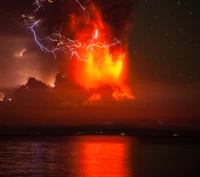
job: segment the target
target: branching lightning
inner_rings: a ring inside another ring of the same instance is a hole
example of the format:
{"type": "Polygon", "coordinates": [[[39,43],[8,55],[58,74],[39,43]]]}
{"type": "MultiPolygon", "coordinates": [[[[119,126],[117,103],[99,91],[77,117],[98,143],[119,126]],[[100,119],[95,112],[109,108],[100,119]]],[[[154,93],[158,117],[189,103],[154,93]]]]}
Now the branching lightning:
{"type": "MultiPolygon", "coordinates": [[[[72,59],[75,56],[78,60],[90,63],[86,58],[82,58],[79,54],[78,50],[76,49],[83,48],[88,52],[88,57],[90,54],[90,52],[94,52],[94,48],[101,48],[108,49],[113,46],[118,45],[122,42],[115,38],[113,43],[109,44],[105,44],[97,41],[99,31],[96,28],[95,32],[94,37],[88,41],[88,44],[84,43],[81,43],[80,41],[67,38],[61,34],[62,29],[53,31],[53,33],[43,38],[38,37],[38,36],[37,32],[40,27],[40,22],[41,24],[42,19],[36,19],[35,15],[36,13],[37,12],[43,8],[44,10],[44,6],[43,4],[45,1],[49,3],[52,3],[56,0],[35,0],[34,5],[36,6],[34,12],[34,14],[30,16],[26,15],[21,16],[24,18],[27,25],[27,30],[31,32],[36,43],[39,48],[43,51],[53,54],[56,59],[56,52],[62,51],[70,54],[70,58],[68,59],[72,59]]],[[[80,0],[74,0],[88,17],[88,23],[89,21],[89,13],[86,8],[78,1],[80,0]]],[[[101,60],[97,62],[97,66],[100,61],[105,57],[98,59],[101,60]]]]}
{"type": "MultiPolygon", "coordinates": [[[[40,49],[42,51],[53,54],[56,59],[58,52],[62,52],[67,55],[68,59],[71,60],[75,58],[79,61],[83,61],[78,63],[80,64],[77,69],[78,73],[74,74],[74,79],[84,86],[89,88],[90,87],[98,87],[100,83],[103,84],[108,84],[118,85],[120,89],[112,89],[114,90],[112,98],[119,101],[126,99],[133,100],[134,98],[131,93],[125,92],[122,82],[123,76],[122,72],[124,68],[123,64],[126,59],[126,53],[122,47],[121,41],[115,38],[111,42],[110,37],[110,31],[104,23],[99,12],[96,8],[93,9],[88,7],[84,7],[79,0],[73,0],[76,5],[80,8],[80,13],[84,13],[81,17],[87,15],[87,19],[81,18],[81,22],[84,21],[82,26],[88,27],[86,33],[81,26],[79,30],[75,27],[74,33],[75,39],[70,39],[67,35],[63,35],[65,29],[62,29],[62,27],[54,29],[50,34],[44,37],[40,37],[39,32],[42,28],[43,18],[38,19],[37,14],[40,11],[45,11],[46,3],[54,3],[56,0],[39,0],[35,0],[34,4],[35,8],[32,15],[24,15],[22,16],[26,25],[26,29],[31,33],[36,44],[40,49]],[[107,37],[107,32],[110,38],[105,38],[107,37]],[[90,13],[92,14],[90,17],[90,13]],[[91,11],[94,10],[95,12],[91,11]]],[[[91,102],[102,99],[102,95],[98,93],[92,96],[87,102],[91,102]]],[[[62,0],[58,0],[56,1],[64,1],[62,0]]]]}

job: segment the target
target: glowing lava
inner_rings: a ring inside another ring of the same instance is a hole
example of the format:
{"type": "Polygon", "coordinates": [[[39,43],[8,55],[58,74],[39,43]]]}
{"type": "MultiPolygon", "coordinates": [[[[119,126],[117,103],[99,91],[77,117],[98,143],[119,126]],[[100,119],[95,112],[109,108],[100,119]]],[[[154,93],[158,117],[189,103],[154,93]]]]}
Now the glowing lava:
{"type": "Polygon", "coordinates": [[[84,102],[84,104],[92,104],[94,102],[98,102],[103,101],[102,95],[98,93],[97,94],[93,94],[90,98],[89,96],[89,99],[84,102]]]}

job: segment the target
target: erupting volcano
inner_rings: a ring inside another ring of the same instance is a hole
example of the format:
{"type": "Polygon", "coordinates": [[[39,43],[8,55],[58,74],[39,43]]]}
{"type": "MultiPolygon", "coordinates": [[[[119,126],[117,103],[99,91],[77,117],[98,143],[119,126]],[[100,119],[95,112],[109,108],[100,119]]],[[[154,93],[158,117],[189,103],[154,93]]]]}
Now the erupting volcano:
{"type": "MultiPolygon", "coordinates": [[[[71,24],[71,28],[75,30],[75,41],[71,41],[73,45],[70,45],[70,49],[75,52],[72,58],[77,60],[71,64],[69,69],[73,72],[74,79],[79,83],[87,88],[91,88],[96,89],[104,85],[109,85],[115,90],[113,93],[113,98],[117,100],[124,99],[133,99],[133,97],[130,93],[126,93],[125,87],[124,83],[126,79],[126,73],[127,69],[128,69],[126,65],[127,61],[127,53],[125,48],[121,42],[118,39],[114,38],[111,32],[111,29],[108,24],[105,24],[102,19],[101,13],[94,4],[91,4],[89,8],[90,12],[89,20],[85,19],[80,16],[78,17],[72,16],[71,24]],[[121,88],[120,92],[117,88],[121,88]]],[[[98,94],[92,96],[89,100],[101,100],[101,96],[98,92],[98,94]]]]}
{"type": "MultiPolygon", "coordinates": [[[[25,21],[28,25],[28,28],[32,33],[36,42],[42,51],[50,52],[56,57],[57,53],[61,51],[65,53],[65,58],[69,61],[66,67],[66,73],[70,73],[70,77],[82,86],[87,90],[91,91],[91,97],[86,102],[105,100],[105,96],[101,89],[103,87],[108,86],[112,89],[111,98],[118,101],[121,100],[133,100],[134,98],[127,83],[128,77],[128,50],[127,48],[128,44],[127,40],[119,39],[120,35],[115,34],[116,29],[113,28],[113,24],[109,24],[108,13],[104,16],[102,9],[106,7],[108,12],[109,3],[104,3],[108,6],[102,6],[96,1],[90,1],[83,5],[82,1],[74,0],[69,2],[72,8],[76,5],[73,12],[70,11],[67,18],[67,22],[63,22],[64,25],[58,29],[54,30],[44,38],[39,38],[37,32],[38,26],[44,22],[42,18],[37,19],[35,15],[28,16],[24,15],[25,21]]],[[[38,13],[44,8],[47,3],[51,4],[57,1],[45,1],[36,0],[35,4],[37,8],[35,9],[34,14],[38,13]]],[[[127,36],[127,31],[119,29],[124,36],[127,36]]],[[[128,28],[127,24],[121,25],[124,29],[128,28]]],[[[114,19],[116,14],[113,14],[112,19],[114,19]]],[[[116,4],[118,8],[121,4],[116,4]]]]}

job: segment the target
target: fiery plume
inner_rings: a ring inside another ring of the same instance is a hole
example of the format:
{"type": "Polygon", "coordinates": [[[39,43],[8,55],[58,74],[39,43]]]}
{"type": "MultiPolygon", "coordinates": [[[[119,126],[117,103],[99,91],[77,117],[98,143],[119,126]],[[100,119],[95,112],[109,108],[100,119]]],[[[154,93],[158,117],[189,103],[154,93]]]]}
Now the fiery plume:
{"type": "MultiPolygon", "coordinates": [[[[74,80],[87,89],[98,89],[105,85],[108,85],[113,88],[112,98],[119,101],[124,99],[133,100],[133,96],[131,95],[130,90],[126,83],[128,79],[128,54],[127,49],[128,43],[126,39],[129,26],[127,22],[131,13],[125,13],[126,9],[129,12],[135,3],[131,0],[125,2],[120,0],[107,2],[95,1],[69,0],[64,3],[63,0],[59,3],[64,5],[67,3],[71,8],[66,8],[66,18],[64,18],[65,14],[65,10],[59,15],[59,19],[55,20],[55,17],[51,18],[58,24],[62,20],[62,27],[52,30],[49,35],[43,38],[39,38],[37,32],[37,27],[43,24],[44,18],[39,18],[35,15],[29,15],[31,16],[24,15],[25,21],[28,25],[28,28],[32,33],[36,42],[42,51],[45,51],[51,53],[56,57],[58,52],[64,52],[65,58],[69,59],[68,66],[65,67],[67,71],[74,80]],[[114,9],[116,9],[117,13],[121,12],[121,18],[117,19],[116,11],[111,10],[113,6],[110,4],[114,4],[114,9]],[[121,28],[117,30],[116,25],[121,28]],[[123,3],[124,7],[120,7],[123,3]]],[[[57,3],[57,1],[36,0],[35,2],[36,8],[33,14],[41,14],[42,9],[44,9],[47,3],[52,4],[57,3]]],[[[102,98],[103,96],[97,93],[98,97],[91,98],[102,98]]],[[[47,11],[46,14],[50,14],[47,11]]],[[[51,26],[53,26],[51,22],[51,26]]]]}

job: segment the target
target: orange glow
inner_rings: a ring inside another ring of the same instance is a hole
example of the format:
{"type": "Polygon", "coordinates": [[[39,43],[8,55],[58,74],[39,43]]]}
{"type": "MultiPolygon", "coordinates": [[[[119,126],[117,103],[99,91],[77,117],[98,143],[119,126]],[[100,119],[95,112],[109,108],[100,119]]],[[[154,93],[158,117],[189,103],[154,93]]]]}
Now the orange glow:
{"type": "Polygon", "coordinates": [[[4,97],[4,94],[0,92],[0,101],[3,101],[4,97]]]}
{"type": "Polygon", "coordinates": [[[129,145],[130,138],[110,137],[98,136],[96,137],[88,136],[80,138],[79,136],[76,141],[76,142],[80,142],[75,146],[77,147],[75,152],[76,156],[75,156],[73,161],[75,167],[78,167],[75,175],[73,176],[90,177],[128,177],[132,176],[132,172],[129,167],[130,163],[128,155],[129,155],[129,145]]]}
{"type": "Polygon", "coordinates": [[[93,94],[86,102],[85,100],[85,104],[90,104],[90,103],[98,101],[102,101],[102,95],[100,94],[93,94]]]}
{"type": "Polygon", "coordinates": [[[84,152],[84,157],[86,162],[85,169],[83,173],[83,177],[96,176],[104,176],[104,177],[112,175],[112,177],[126,177],[128,176],[125,170],[124,165],[124,157],[126,149],[126,145],[119,143],[101,143],[95,142],[97,143],[85,143],[83,148],[84,152]],[[115,156],[115,161],[112,161],[112,156],[115,156]]]}
{"type": "MultiPolygon", "coordinates": [[[[124,90],[124,83],[126,82],[127,68],[127,53],[125,47],[122,43],[124,41],[121,41],[112,36],[112,32],[108,24],[103,21],[100,10],[92,3],[87,9],[89,14],[89,20],[81,12],[80,16],[71,15],[71,24],[68,30],[70,31],[74,31],[75,35],[74,34],[75,41],[71,42],[71,46],[76,47],[76,51],[77,53],[73,55],[71,59],[75,59],[70,66],[73,76],[76,81],[82,85],[87,88],[98,88],[103,85],[109,85],[113,87],[116,86],[124,90]]],[[[122,98],[122,96],[115,96],[119,93],[117,91],[114,98],[120,99],[118,97],[122,98]]],[[[90,98],[94,100],[94,97],[90,98]]],[[[130,96],[125,98],[131,98],[130,96]]]]}
{"type": "Polygon", "coordinates": [[[130,94],[126,92],[117,90],[115,90],[112,95],[115,100],[120,101],[127,99],[132,100],[134,100],[134,97],[130,94]]]}

